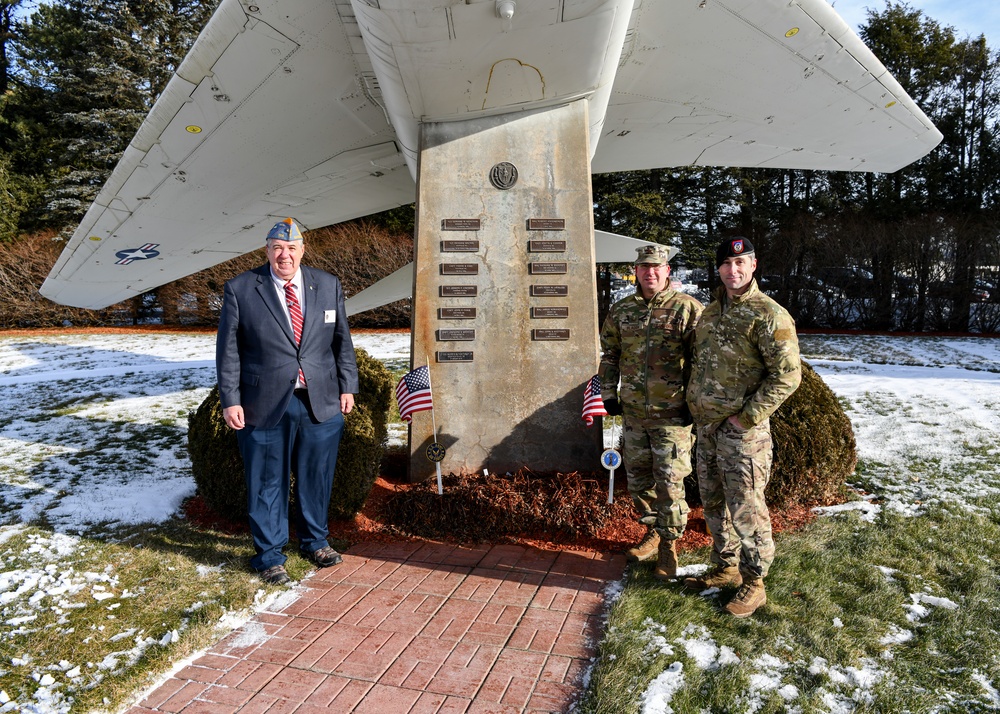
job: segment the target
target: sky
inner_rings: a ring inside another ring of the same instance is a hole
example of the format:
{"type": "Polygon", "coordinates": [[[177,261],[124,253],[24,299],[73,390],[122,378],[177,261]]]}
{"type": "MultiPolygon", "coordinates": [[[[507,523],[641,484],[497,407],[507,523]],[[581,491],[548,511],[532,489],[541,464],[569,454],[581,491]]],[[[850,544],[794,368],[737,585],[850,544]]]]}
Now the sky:
{"type": "MultiPolygon", "coordinates": [[[[0,570],[0,643],[67,593],[89,592],[98,600],[136,596],[118,592],[108,573],[81,573],[72,566],[88,541],[82,534],[98,524],[158,523],[175,516],[183,500],[196,492],[184,443],[188,412],[198,407],[214,383],[214,334],[5,336],[0,332],[0,563],[10,558],[3,544],[43,511],[53,528],[31,533],[29,553],[17,553],[26,566],[0,570]]],[[[827,517],[854,510],[869,521],[883,508],[907,516],[921,515],[929,505],[944,503],[977,514],[977,498],[1000,493],[1000,475],[993,468],[1000,417],[1000,339],[981,338],[802,335],[801,352],[843,402],[853,424],[860,457],[865,460],[868,497],[820,511],[827,517]],[[940,463],[940,472],[923,471],[920,479],[904,478],[913,454],[940,463]],[[978,452],[986,454],[988,469],[976,469],[978,452]]],[[[679,657],[642,693],[643,714],[671,712],[670,699],[694,668],[715,669],[737,657],[700,625],[691,625],[678,637],[667,641],[664,626],[650,619],[642,625],[650,648],[679,657]]],[[[68,711],[73,690],[94,667],[110,669],[183,635],[173,631],[142,639],[127,637],[111,662],[32,662],[16,653],[0,666],[30,666],[42,685],[34,702],[12,701],[0,690],[0,712],[21,710],[45,714],[68,711]]],[[[851,697],[865,697],[887,673],[876,661],[841,667],[817,657],[807,667],[829,679],[829,711],[851,711],[851,697]]],[[[767,653],[755,653],[745,662],[754,671],[745,698],[751,705],[776,692],[791,702],[799,693],[785,672],[789,664],[767,653]]],[[[947,598],[916,590],[905,607],[908,627],[893,626],[880,637],[888,652],[914,636],[913,631],[938,608],[961,607],[947,598]]],[[[398,364],[408,359],[409,333],[356,334],[354,342],[375,357],[398,364]]],[[[252,635],[254,621],[222,624],[252,635]]],[[[1000,693],[987,681],[982,688],[1000,709],[1000,693]]],[[[706,565],[685,566],[681,575],[702,573],[706,565]]],[[[888,579],[894,575],[888,567],[881,572],[888,579]]],[[[297,598],[294,588],[282,597],[297,598]]]]}
{"type": "MultiPolygon", "coordinates": [[[[976,37],[980,34],[986,34],[987,44],[996,49],[1000,49],[1000,2],[996,0],[908,0],[907,4],[922,11],[928,17],[944,25],[950,25],[955,29],[957,37],[961,39],[967,36],[976,37]]],[[[855,30],[866,21],[868,8],[880,11],[885,8],[886,0],[827,0],[842,17],[855,30]]]]}

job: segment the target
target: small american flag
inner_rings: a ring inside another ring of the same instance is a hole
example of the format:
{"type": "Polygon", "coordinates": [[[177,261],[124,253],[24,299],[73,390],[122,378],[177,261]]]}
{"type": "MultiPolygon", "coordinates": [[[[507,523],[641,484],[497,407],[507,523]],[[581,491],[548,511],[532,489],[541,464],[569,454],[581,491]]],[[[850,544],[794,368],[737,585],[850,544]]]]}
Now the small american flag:
{"type": "Polygon", "coordinates": [[[430,383],[429,368],[425,365],[410,372],[403,376],[396,388],[397,401],[401,418],[407,422],[411,422],[411,414],[420,411],[433,409],[430,383]]]}
{"type": "Polygon", "coordinates": [[[596,375],[589,380],[585,389],[582,416],[587,426],[592,426],[594,422],[594,417],[601,416],[607,416],[601,396],[601,382],[599,376],[596,375]]]}

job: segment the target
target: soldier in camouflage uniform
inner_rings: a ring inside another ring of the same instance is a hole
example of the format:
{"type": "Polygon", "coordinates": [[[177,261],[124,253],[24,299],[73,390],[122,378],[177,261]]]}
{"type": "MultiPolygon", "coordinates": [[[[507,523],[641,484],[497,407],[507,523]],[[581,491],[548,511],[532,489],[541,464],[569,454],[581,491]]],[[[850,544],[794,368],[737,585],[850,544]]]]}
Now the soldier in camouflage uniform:
{"type": "Polygon", "coordinates": [[[683,480],[691,471],[692,441],[691,422],[685,401],[685,387],[690,367],[691,344],[702,307],[696,299],[669,288],[669,249],[663,246],[639,247],[635,266],[637,293],[613,304],[601,330],[602,357],[599,370],[604,404],[609,415],[624,414],[624,459],[628,488],[642,523],[650,529],[641,543],[627,552],[628,559],[638,561],[658,558],[654,576],[662,580],[676,577],[676,540],[682,536],[686,525],[688,509],[683,480]]]}
{"type": "Polygon", "coordinates": [[[794,321],[786,310],[759,290],[753,276],[757,263],[752,243],[744,237],[726,238],[718,247],[716,261],[722,287],[716,292],[714,301],[705,309],[696,331],[693,368],[686,397],[697,429],[697,473],[705,520],[713,539],[712,562],[716,567],[705,576],[685,579],[684,586],[700,590],[711,587],[738,586],[737,594],[725,605],[725,611],[737,617],[747,617],[767,602],[763,582],[774,556],[774,543],[764,493],[770,474],[773,450],[768,417],[797,389],[802,375],[794,321]]]}

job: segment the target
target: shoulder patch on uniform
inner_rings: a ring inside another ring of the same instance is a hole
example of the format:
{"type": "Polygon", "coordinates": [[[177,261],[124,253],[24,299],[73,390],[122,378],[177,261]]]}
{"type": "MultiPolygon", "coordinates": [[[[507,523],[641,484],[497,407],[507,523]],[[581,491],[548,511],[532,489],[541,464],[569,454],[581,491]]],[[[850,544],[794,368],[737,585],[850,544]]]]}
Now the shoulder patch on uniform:
{"type": "Polygon", "coordinates": [[[777,341],[784,341],[792,339],[793,334],[792,330],[787,328],[781,328],[774,331],[773,339],[777,341]]]}

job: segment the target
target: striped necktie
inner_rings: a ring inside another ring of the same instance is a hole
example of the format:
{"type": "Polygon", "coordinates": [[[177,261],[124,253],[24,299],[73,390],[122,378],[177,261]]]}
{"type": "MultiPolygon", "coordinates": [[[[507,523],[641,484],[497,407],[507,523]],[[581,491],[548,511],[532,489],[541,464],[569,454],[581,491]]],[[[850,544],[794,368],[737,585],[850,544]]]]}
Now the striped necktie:
{"type": "MultiPolygon", "coordinates": [[[[300,344],[303,324],[303,317],[299,301],[296,295],[294,286],[291,281],[287,281],[284,286],[286,302],[291,322],[296,345],[300,344]]],[[[300,367],[298,377],[301,383],[305,384],[305,379],[300,367]]]]}

